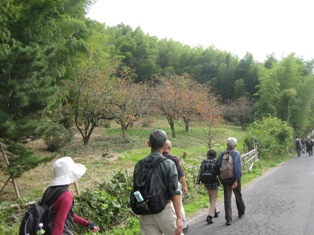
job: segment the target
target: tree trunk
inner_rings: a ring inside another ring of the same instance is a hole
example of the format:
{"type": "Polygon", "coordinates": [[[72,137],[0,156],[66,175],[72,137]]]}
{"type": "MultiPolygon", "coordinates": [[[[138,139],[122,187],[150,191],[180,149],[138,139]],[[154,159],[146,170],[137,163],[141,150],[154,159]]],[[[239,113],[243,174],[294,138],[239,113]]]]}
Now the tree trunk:
{"type": "Polygon", "coordinates": [[[171,128],[172,136],[174,138],[176,138],[176,133],[174,127],[174,119],[173,115],[168,115],[167,118],[169,124],[171,128]]]}
{"type": "Polygon", "coordinates": [[[96,122],[92,122],[92,124],[89,120],[87,124],[83,124],[85,125],[84,129],[84,133],[78,124],[78,121],[76,117],[75,119],[75,124],[81,135],[82,136],[84,145],[88,145],[91,135],[97,123],[96,122]],[[90,124],[92,125],[90,129],[90,124]]]}
{"type": "Polygon", "coordinates": [[[121,124],[122,135],[124,139],[125,137],[125,135],[128,125],[125,125],[121,124]]]}
{"type": "Polygon", "coordinates": [[[189,132],[189,121],[184,121],[185,123],[185,132],[189,132]]]}
{"type": "Polygon", "coordinates": [[[171,126],[172,137],[175,138],[176,138],[176,133],[174,127],[174,123],[173,123],[169,125],[171,126]]]}

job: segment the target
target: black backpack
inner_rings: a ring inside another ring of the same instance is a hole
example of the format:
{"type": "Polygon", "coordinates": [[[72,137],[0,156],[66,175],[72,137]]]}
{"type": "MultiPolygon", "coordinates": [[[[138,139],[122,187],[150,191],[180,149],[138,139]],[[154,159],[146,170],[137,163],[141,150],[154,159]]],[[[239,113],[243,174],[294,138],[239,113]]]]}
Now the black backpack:
{"type": "Polygon", "coordinates": [[[216,160],[214,159],[205,159],[207,160],[203,160],[201,164],[200,179],[200,181],[204,184],[212,184],[216,182],[217,182],[217,177],[216,160]]]}
{"type": "Polygon", "coordinates": [[[308,139],[306,143],[306,146],[311,147],[313,146],[313,143],[311,139],[308,139]]]}
{"type": "Polygon", "coordinates": [[[159,165],[160,162],[167,160],[168,159],[164,157],[160,157],[153,166],[144,160],[139,161],[139,171],[134,175],[133,184],[133,188],[130,195],[130,202],[132,210],[135,214],[142,215],[155,214],[160,212],[164,209],[168,202],[169,197],[166,191],[162,186],[158,178],[157,173],[155,168],[159,165]],[[142,202],[138,202],[133,192],[139,191],[141,195],[144,200],[142,202]]]}
{"type": "Polygon", "coordinates": [[[42,233],[38,233],[39,229],[39,224],[42,223],[43,225],[43,230],[44,230],[42,234],[49,235],[51,232],[49,228],[48,224],[50,220],[50,208],[61,194],[68,189],[64,186],[52,186],[47,188],[41,200],[35,204],[31,206],[29,210],[24,214],[20,227],[19,231],[19,235],[36,235],[42,233]]]}

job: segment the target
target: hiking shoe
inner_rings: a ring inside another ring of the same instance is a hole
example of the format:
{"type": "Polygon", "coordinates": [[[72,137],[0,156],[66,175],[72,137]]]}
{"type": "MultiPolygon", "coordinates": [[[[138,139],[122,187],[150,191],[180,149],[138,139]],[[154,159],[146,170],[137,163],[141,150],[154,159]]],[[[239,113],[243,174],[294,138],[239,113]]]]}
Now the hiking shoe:
{"type": "Polygon", "coordinates": [[[220,212],[221,211],[216,211],[214,215],[215,218],[217,218],[220,212]]]}
{"type": "Polygon", "coordinates": [[[226,223],[227,226],[230,226],[231,224],[230,220],[229,222],[228,220],[226,223]]]}
{"type": "Polygon", "coordinates": [[[212,218],[213,217],[208,215],[206,221],[207,223],[212,224],[213,223],[212,218]]]}

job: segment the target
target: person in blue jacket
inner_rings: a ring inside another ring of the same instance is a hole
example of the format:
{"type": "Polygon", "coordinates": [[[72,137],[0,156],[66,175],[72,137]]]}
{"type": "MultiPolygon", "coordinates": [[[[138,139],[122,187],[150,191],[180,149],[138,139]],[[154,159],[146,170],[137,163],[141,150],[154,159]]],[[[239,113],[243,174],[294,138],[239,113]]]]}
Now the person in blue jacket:
{"type": "Polygon", "coordinates": [[[231,202],[232,192],[234,193],[236,202],[236,206],[238,211],[239,218],[242,218],[245,213],[245,205],[242,197],[241,188],[241,180],[242,174],[240,154],[237,150],[236,152],[237,139],[233,137],[229,137],[227,141],[227,149],[221,153],[217,161],[217,168],[219,169],[222,163],[222,159],[225,153],[230,151],[233,161],[233,177],[229,179],[225,180],[220,179],[223,186],[224,192],[224,201],[225,213],[226,225],[231,225],[232,221],[232,209],[231,202]]]}

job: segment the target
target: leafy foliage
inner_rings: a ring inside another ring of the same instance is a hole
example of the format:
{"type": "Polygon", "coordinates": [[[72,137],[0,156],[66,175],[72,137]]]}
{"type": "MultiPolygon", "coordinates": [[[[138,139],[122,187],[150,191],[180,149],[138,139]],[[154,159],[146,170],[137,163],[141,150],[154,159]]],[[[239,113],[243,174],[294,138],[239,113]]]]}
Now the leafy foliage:
{"type": "Polygon", "coordinates": [[[252,103],[248,98],[243,96],[233,101],[229,104],[224,106],[223,111],[224,120],[228,121],[236,125],[240,125],[243,130],[246,130],[247,125],[248,125],[253,121],[254,117],[254,112],[252,103]]]}
{"type": "MultiPolygon", "coordinates": [[[[115,225],[124,224],[132,214],[132,213],[129,207],[129,195],[131,191],[133,183],[132,178],[128,175],[127,171],[121,170],[114,175],[110,181],[101,184],[97,184],[93,190],[88,190],[82,193],[81,197],[76,200],[75,210],[80,214],[99,225],[102,232],[106,232],[107,230],[115,225]]],[[[77,230],[83,229],[78,226],[77,225],[77,230]]],[[[132,227],[130,223],[127,225],[132,227]]]]}
{"type": "Polygon", "coordinates": [[[8,144],[13,144],[11,152],[14,156],[10,170],[14,175],[19,176],[23,170],[28,170],[40,163],[41,158],[32,156],[32,152],[26,150],[14,152],[17,143],[38,134],[37,132],[43,112],[56,103],[56,95],[59,89],[58,85],[61,80],[71,77],[70,74],[66,74],[67,67],[71,67],[76,64],[78,54],[86,52],[84,42],[86,35],[85,7],[92,1],[86,0],[74,1],[70,0],[60,1],[49,0],[15,1],[6,0],[1,2],[0,9],[1,34],[0,55],[0,137],[5,139],[8,144]]]}
{"type": "Polygon", "coordinates": [[[109,97],[111,97],[111,92],[115,92],[111,88],[111,83],[109,79],[112,73],[111,68],[106,71],[98,70],[98,67],[91,66],[77,71],[78,77],[76,81],[69,83],[68,88],[69,94],[67,104],[62,107],[69,113],[70,117],[74,119],[75,125],[79,131],[83,139],[84,144],[87,145],[94,129],[98,124],[99,120],[105,119],[108,114],[109,97]]]}
{"type": "Polygon", "coordinates": [[[160,114],[166,117],[171,129],[172,137],[176,138],[175,121],[182,119],[185,124],[185,129],[187,133],[189,130],[189,125],[191,121],[206,122],[217,122],[220,118],[220,110],[217,97],[213,93],[208,87],[200,84],[194,79],[187,74],[182,76],[172,75],[156,79],[151,87],[151,96],[149,101],[157,114],[160,114]]]}
{"type": "Polygon", "coordinates": [[[258,148],[260,158],[268,158],[271,156],[282,156],[287,153],[287,147],[291,145],[292,141],[293,133],[293,129],[287,125],[288,124],[275,117],[274,118],[266,117],[261,120],[253,122],[249,127],[249,134],[246,138],[248,143],[252,142],[256,144],[258,148]]]}
{"type": "Polygon", "coordinates": [[[123,68],[125,69],[119,71],[119,79],[117,79],[112,82],[112,86],[111,93],[109,101],[108,114],[109,117],[114,119],[121,127],[122,133],[125,138],[125,133],[128,127],[132,127],[134,122],[138,120],[143,115],[147,114],[148,110],[148,100],[147,88],[146,84],[140,84],[134,83],[129,74],[130,72],[128,68],[123,68]]]}
{"type": "Polygon", "coordinates": [[[55,151],[60,149],[63,147],[73,139],[73,133],[69,130],[67,129],[63,126],[59,124],[53,124],[48,127],[48,129],[44,132],[43,137],[43,138],[47,146],[47,149],[51,151],[55,151]]]}
{"type": "Polygon", "coordinates": [[[10,164],[8,169],[7,166],[1,165],[3,170],[12,176],[12,177],[17,178],[21,176],[23,172],[30,170],[42,163],[51,161],[55,156],[56,155],[52,155],[48,157],[40,156],[39,156],[33,153],[35,152],[31,150],[24,145],[19,143],[11,143],[6,149],[6,150],[8,157],[9,162],[10,164]]]}

